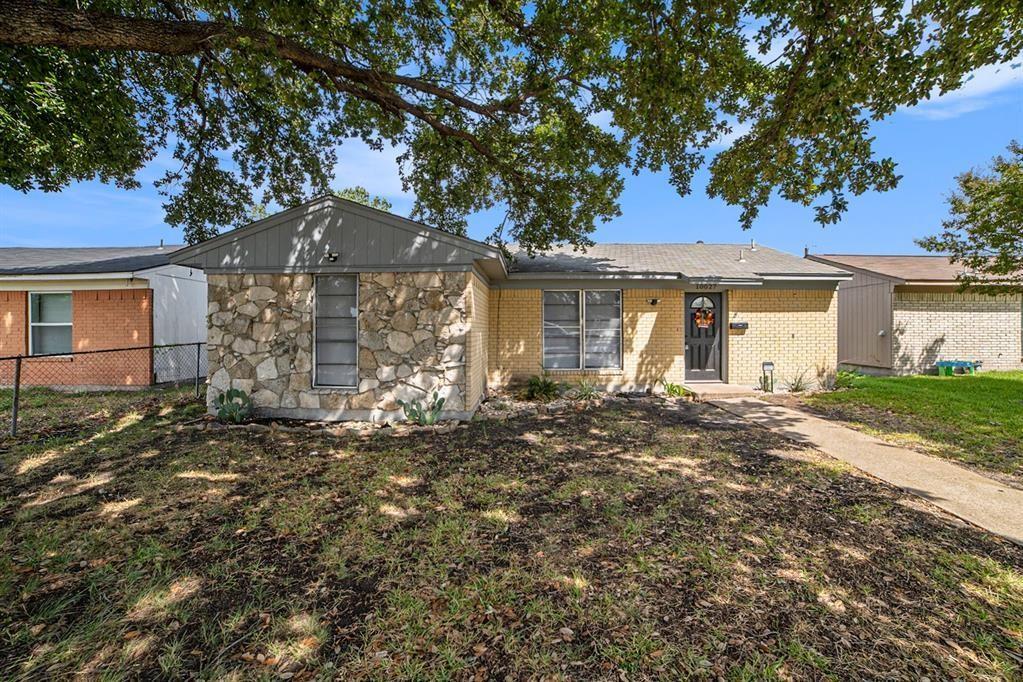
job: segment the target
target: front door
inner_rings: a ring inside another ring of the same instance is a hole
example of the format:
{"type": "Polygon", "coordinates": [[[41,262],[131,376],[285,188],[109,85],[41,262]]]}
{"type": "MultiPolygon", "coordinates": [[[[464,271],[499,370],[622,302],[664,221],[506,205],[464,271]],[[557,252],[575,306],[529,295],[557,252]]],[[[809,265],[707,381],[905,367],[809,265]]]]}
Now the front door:
{"type": "Polygon", "coordinates": [[[687,380],[721,380],[721,331],[722,324],[721,293],[686,293],[685,298],[685,376],[687,380]]]}

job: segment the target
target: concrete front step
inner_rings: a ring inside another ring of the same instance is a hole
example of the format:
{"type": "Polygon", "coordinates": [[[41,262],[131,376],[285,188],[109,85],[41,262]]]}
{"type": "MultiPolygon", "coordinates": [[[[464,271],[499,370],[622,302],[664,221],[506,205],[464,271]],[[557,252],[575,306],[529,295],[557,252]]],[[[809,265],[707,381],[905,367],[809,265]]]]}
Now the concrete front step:
{"type": "Polygon", "coordinates": [[[757,395],[758,391],[748,386],[718,382],[694,382],[683,384],[684,388],[692,393],[696,401],[703,402],[721,399],[747,397],[757,395]]]}

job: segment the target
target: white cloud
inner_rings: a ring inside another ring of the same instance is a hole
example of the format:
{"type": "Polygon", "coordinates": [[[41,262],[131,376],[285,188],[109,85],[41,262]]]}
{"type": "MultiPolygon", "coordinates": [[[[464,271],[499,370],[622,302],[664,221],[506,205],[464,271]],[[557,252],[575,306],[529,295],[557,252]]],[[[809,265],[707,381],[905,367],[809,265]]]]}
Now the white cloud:
{"type": "Polygon", "coordinates": [[[344,142],[338,149],[339,160],[334,170],[335,174],[334,186],[338,188],[357,186],[364,186],[371,195],[379,195],[395,202],[410,202],[414,200],[414,195],[404,190],[399,176],[397,157],[406,151],[403,147],[394,147],[386,146],[380,151],[374,150],[361,140],[353,139],[344,142]]]}
{"type": "Polygon", "coordinates": [[[1020,68],[1020,57],[1009,63],[983,66],[972,73],[959,89],[942,95],[935,91],[928,100],[921,102],[914,107],[903,108],[902,111],[917,116],[933,120],[945,120],[985,108],[1002,100],[1004,95],[1010,92],[1016,97],[1023,95],[1023,68],[1020,68]]]}
{"type": "Polygon", "coordinates": [[[749,122],[738,123],[734,122],[730,122],[731,128],[731,132],[718,136],[715,141],[708,147],[713,150],[721,150],[729,148],[737,139],[751,130],[752,124],[749,122]]]}

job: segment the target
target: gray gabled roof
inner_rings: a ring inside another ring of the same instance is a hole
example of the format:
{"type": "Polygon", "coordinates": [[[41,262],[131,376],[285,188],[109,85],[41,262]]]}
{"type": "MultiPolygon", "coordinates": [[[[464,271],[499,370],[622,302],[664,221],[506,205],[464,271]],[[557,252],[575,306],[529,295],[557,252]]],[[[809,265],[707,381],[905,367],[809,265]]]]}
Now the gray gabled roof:
{"type": "Polygon", "coordinates": [[[318,198],[181,250],[173,255],[172,262],[215,272],[339,272],[344,271],[414,269],[464,269],[479,261],[487,261],[503,274],[504,265],[501,253],[491,245],[445,232],[397,215],[333,196],[318,198]]]}
{"type": "Polygon", "coordinates": [[[166,246],[38,248],[12,247],[0,249],[0,275],[62,275],[116,273],[133,272],[169,264],[169,255],[181,246],[166,246]]]}
{"type": "Polygon", "coordinates": [[[786,279],[843,278],[849,275],[843,270],[759,245],[737,244],[676,243],[652,244],[602,243],[592,245],[584,251],[574,251],[566,247],[531,258],[523,252],[516,253],[509,272],[523,276],[565,275],[634,276],[654,276],[675,277],[692,280],[718,280],[755,281],[774,278],[786,279]]]}

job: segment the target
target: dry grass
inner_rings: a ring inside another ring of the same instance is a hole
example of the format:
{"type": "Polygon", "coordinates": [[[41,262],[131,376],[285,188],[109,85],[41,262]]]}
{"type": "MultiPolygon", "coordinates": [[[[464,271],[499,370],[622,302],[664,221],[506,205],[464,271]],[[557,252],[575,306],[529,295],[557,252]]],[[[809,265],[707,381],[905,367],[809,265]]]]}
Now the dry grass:
{"type": "Polygon", "coordinates": [[[640,402],[581,414],[476,424],[449,435],[343,442],[289,433],[173,432],[169,427],[197,410],[183,393],[109,398],[102,416],[47,441],[4,442],[0,485],[0,678],[131,677],[417,679],[808,678],[1018,678],[1023,634],[1023,551],[971,528],[964,528],[812,451],[795,451],[772,434],[735,423],[713,409],[687,404],[671,409],[640,402]]]}

